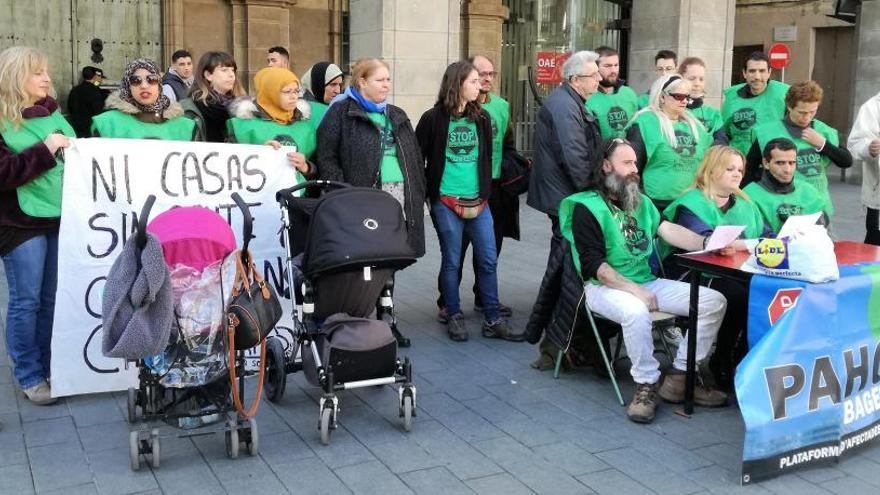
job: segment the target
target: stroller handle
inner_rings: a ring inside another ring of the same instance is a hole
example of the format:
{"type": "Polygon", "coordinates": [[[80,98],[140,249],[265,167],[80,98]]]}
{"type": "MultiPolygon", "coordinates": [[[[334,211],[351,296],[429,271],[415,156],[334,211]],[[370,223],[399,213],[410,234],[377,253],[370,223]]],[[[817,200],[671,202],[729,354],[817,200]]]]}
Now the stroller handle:
{"type": "Polygon", "coordinates": [[[276,194],[276,201],[281,202],[286,202],[294,197],[293,194],[298,191],[320,188],[322,190],[332,190],[352,187],[349,184],[337,181],[329,180],[311,180],[296,185],[292,187],[280,190],[276,194]]]}
{"type": "Polygon", "coordinates": [[[138,217],[137,234],[136,240],[138,249],[142,250],[145,246],[147,242],[146,232],[146,228],[150,213],[156,199],[156,196],[151,194],[147,198],[145,204],[144,204],[138,217]]]}
{"type": "Polygon", "coordinates": [[[231,194],[231,197],[242,213],[243,217],[243,247],[241,251],[242,252],[243,260],[248,248],[249,242],[252,237],[253,221],[249,207],[237,192],[231,194]]]}

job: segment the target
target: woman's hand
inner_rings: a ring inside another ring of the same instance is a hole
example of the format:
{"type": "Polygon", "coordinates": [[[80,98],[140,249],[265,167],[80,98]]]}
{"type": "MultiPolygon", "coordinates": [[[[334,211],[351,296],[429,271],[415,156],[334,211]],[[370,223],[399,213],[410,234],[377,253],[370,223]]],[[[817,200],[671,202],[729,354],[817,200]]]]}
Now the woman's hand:
{"type": "Polygon", "coordinates": [[[801,136],[803,140],[807,142],[813,146],[817,149],[823,149],[825,145],[826,141],[825,137],[818,132],[812,128],[808,127],[809,128],[804,129],[801,136]]]}
{"type": "Polygon", "coordinates": [[[734,242],[718,251],[720,255],[725,256],[730,256],[734,255],[738,251],[747,251],[748,247],[743,240],[735,240],[734,242]]]}
{"type": "Polygon", "coordinates": [[[271,146],[274,150],[278,150],[282,147],[281,143],[276,140],[269,140],[264,143],[264,145],[266,145],[271,146]]]}
{"type": "Polygon", "coordinates": [[[67,148],[70,144],[70,138],[62,134],[55,133],[48,136],[43,142],[49,150],[53,155],[57,152],[59,148],[67,148]]]}
{"type": "Polygon", "coordinates": [[[301,153],[296,152],[292,152],[287,154],[288,159],[292,166],[294,166],[300,173],[305,174],[309,171],[309,166],[306,160],[306,156],[301,153]]]}

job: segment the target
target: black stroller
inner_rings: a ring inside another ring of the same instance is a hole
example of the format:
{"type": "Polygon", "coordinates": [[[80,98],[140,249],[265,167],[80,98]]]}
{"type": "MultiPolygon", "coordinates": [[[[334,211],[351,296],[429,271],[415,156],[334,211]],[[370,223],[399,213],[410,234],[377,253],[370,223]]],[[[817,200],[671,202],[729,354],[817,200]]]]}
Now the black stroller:
{"type": "Polygon", "coordinates": [[[304,370],[309,381],[324,390],[319,406],[319,425],[322,443],[329,444],[331,431],[337,427],[338,399],[335,392],[342,390],[398,383],[399,412],[405,431],[410,431],[416,408],[416,388],[412,383],[412,372],[410,360],[397,358],[397,343],[390,328],[397,323],[392,309],[393,273],[410,265],[416,260],[407,242],[407,232],[400,204],[389,193],[369,188],[358,188],[332,181],[310,181],[276,193],[283,219],[283,240],[288,252],[287,271],[292,295],[294,328],[290,345],[282,351],[278,338],[268,338],[266,392],[270,400],[278,400],[284,392],[286,373],[304,370]],[[268,366],[283,359],[286,366],[268,366]],[[303,197],[298,196],[298,191],[309,192],[303,197]],[[305,197],[320,194],[319,198],[305,197]]]}
{"type": "MultiPolygon", "coordinates": [[[[131,469],[139,470],[141,455],[150,455],[152,467],[158,468],[160,464],[160,437],[158,428],[149,429],[152,423],[159,421],[186,431],[197,430],[180,436],[199,435],[215,431],[224,433],[227,456],[237,458],[242,442],[251,456],[258,454],[258,434],[256,420],[239,416],[233,403],[229,367],[236,366],[239,371],[235,385],[240,395],[245,395],[244,352],[236,352],[235,362],[230,362],[222,309],[235,272],[235,237],[227,222],[214,211],[203,208],[176,208],[159,215],[146,226],[155,197],[150,195],[138,218],[136,235],[130,242],[135,243],[138,256],[142,255],[149,231],[161,245],[164,262],[169,265],[174,304],[174,314],[166,347],[158,355],[133,361],[138,369],[138,388],[128,388],[127,403],[128,422],[132,424],[129,441],[131,469]]],[[[244,218],[244,251],[246,251],[252,225],[248,207],[237,194],[232,194],[233,199],[242,211],[244,218]]]]}

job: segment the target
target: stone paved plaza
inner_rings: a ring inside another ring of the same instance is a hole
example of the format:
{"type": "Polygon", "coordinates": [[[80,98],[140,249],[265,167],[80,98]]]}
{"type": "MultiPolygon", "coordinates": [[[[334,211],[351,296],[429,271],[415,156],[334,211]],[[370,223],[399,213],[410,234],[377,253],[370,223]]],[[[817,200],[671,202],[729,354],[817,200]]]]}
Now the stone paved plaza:
{"type": "MultiPolygon", "coordinates": [[[[396,302],[404,331],[413,339],[413,347],[403,352],[413,360],[418,390],[418,414],[413,432],[404,434],[397,417],[396,392],[388,386],[341,394],[340,428],[333,433],[331,446],[321,446],[317,429],[318,391],[307,385],[302,374],[290,375],[286,393],[279,405],[264,401],[257,416],[260,433],[260,456],[226,459],[222,434],[162,439],[161,468],[130,471],[124,393],[70,397],[48,407],[34,407],[14,388],[8,358],[0,351],[0,494],[59,493],[70,495],[98,493],[233,494],[324,493],[328,494],[467,493],[639,494],[744,493],[877,493],[880,489],[880,448],[870,447],[851,455],[835,467],[807,470],[747,487],[738,485],[744,425],[736,408],[698,411],[690,420],[674,413],[677,408],[663,404],[653,425],[642,426],[629,422],[615,399],[609,382],[590,370],[565,374],[555,381],[550,372],[537,372],[528,365],[536,356],[535,346],[482,339],[479,334],[479,314],[471,311],[471,274],[462,284],[463,305],[472,335],[467,344],[448,341],[444,326],[435,321],[436,274],[440,263],[436,235],[428,226],[428,256],[399,275],[396,302]]],[[[523,242],[505,242],[500,265],[501,300],[514,308],[514,325],[523,326],[542,275],[548,247],[549,221],[529,208],[522,208],[523,242]]],[[[839,238],[862,240],[864,216],[858,204],[858,187],[835,182],[832,186],[838,213],[835,230],[839,238]]],[[[0,287],[0,306],[5,320],[6,290],[4,282],[0,287]]],[[[623,392],[628,400],[633,388],[627,378],[623,392]]],[[[163,435],[178,431],[163,427],[163,435]]]]}

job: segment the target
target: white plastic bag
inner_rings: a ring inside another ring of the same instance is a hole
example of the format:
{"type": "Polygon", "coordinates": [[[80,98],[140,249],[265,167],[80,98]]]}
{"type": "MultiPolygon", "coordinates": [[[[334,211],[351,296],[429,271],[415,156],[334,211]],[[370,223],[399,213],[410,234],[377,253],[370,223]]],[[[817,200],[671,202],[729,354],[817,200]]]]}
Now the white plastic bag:
{"type": "Polygon", "coordinates": [[[833,243],[825,227],[820,225],[812,225],[803,227],[783,238],[761,238],[751,251],[751,255],[741,268],[743,271],[778,277],[802,280],[814,283],[833,281],[839,279],[839,271],[833,243]]]}

